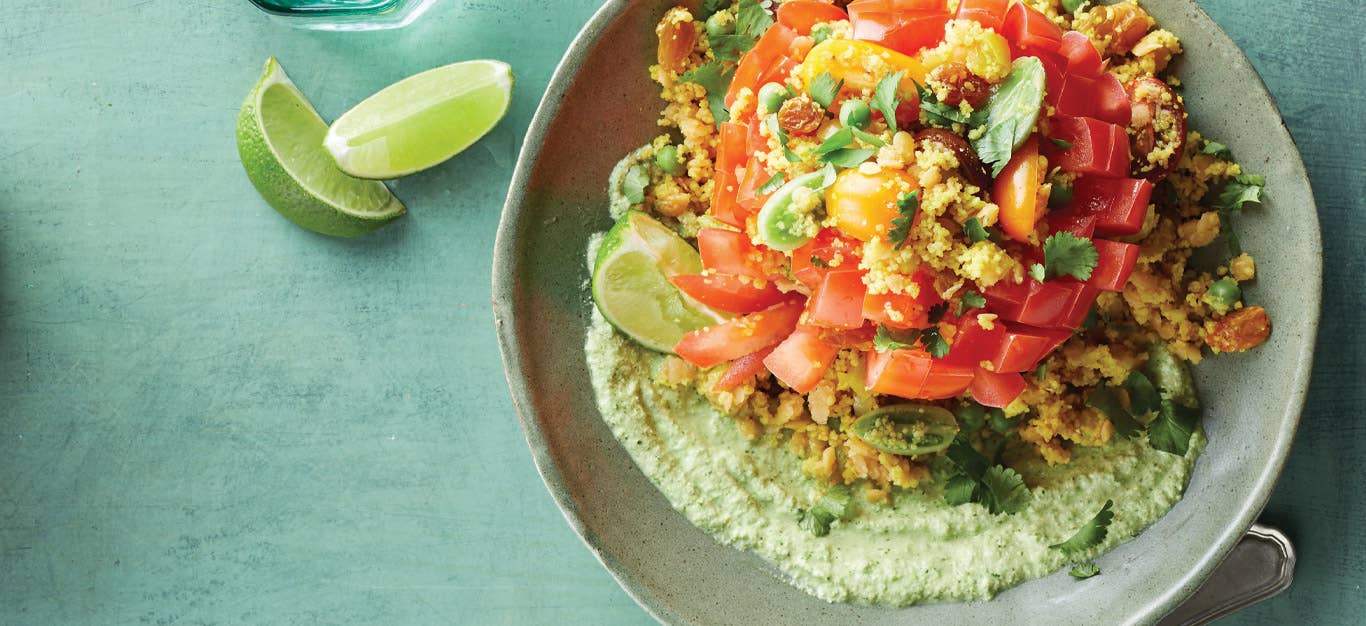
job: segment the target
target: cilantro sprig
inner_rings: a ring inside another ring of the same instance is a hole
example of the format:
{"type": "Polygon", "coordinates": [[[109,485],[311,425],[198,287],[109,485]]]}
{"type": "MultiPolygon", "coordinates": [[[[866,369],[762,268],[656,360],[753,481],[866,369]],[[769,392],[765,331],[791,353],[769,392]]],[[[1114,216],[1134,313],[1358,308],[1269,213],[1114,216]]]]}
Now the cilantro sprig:
{"type": "Polygon", "coordinates": [[[821,72],[808,87],[808,94],[812,100],[820,105],[824,109],[828,109],[844,84],[844,79],[836,81],[829,72],[821,72]]]}
{"type": "Polygon", "coordinates": [[[973,217],[963,223],[963,230],[970,243],[975,243],[989,239],[989,234],[978,218],[973,217]]]}
{"type": "Polygon", "coordinates": [[[955,506],[978,501],[993,514],[1014,514],[1024,510],[1032,501],[1032,494],[1020,475],[1014,470],[999,464],[992,465],[960,434],[946,450],[945,455],[959,471],[947,481],[945,489],[945,499],[948,504],[955,506]]]}
{"type": "Polygon", "coordinates": [[[810,509],[798,511],[798,523],[800,527],[811,532],[814,536],[821,537],[828,535],[832,523],[847,516],[852,498],[852,493],[849,487],[845,485],[836,485],[824,494],[810,509]]]}
{"type": "Polygon", "coordinates": [[[1059,550],[1069,554],[1073,554],[1085,551],[1102,543],[1108,534],[1108,528],[1114,517],[1112,509],[1114,502],[1108,499],[1099,512],[1069,538],[1062,542],[1050,546],[1050,548],[1059,550]]]}
{"type": "Polygon", "coordinates": [[[899,99],[897,94],[903,74],[903,72],[895,72],[884,77],[876,84],[870,106],[882,114],[887,125],[893,131],[897,130],[896,121],[896,110],[899,104],[899,99]]]}
{"type": "Polygon", "coordinates": [[[950,345],[942,336],[937,325],[919,329],[893,329],[880,324],[873,340],[874,349],[879,352],[902,349],[912,349],[918,346],[922,348],[934,358],[943,358],[949,353],[950,345]]]}
{"type": "Polygon", "coordinates": [[[973,290],[966,290],[962,296],[958,306],[956,315],[960,317],[969,310],[986,306],[985,298],[980,294],[973,290]]]}
{"type": "MultiPolygon", "coordinates": [[[[1099,256],[1094,243],[1088,238],[1079,237],[1069,232],[1061,231],[1048,237],[1043,246],[1045,260],[1042,271],[1043,277],[1057,277],[1068,275],[1082,281],[1088,280],[1097,264],[1099,256]]],[[[1042,281],[1035,270],[1031,267],[1031,275],[1042,281]]]]}
{"type": "Polygon", "coordinates": [[[934,91],[916,81],[915,85],[920,101],[920,108],[931,125],[948,129],[955,123],[971,128],[982,125],[986,119],[986,109],[976,109],[970,114],[964,114],[958,107],[940,102],[934,91]]]}
{"type": "Polygon", "coordinates": [[[1219,193],[1218,205],[1221,224],[1221,232],[1231,255],[1235,256],[1242,253],[1241,246],[1232,225],[1233,219],[1247,203],[1261,203],[1265,180],[1262,175],[1239,174],[1225,184],[1219,193]]]}
{"type": "Polygon", "coordinates": [[[900,215],[892,220],[892,228],[888,234],[888,241],[894,244],[897,250],[904,246],[910,235],[910,231],[914,223],[915,216],[919,209],[919,190],[917,189],[900,196],[897,201],[897,207],[900,215]]]}
{"type": "Polygon", "coordinates": [[[734,68],[719,62],[710,62],[699,66],[685,73],[679,77],[679,81],[697,84],[704,89],[710,110],[715,121],[718,125],[729,120],[729,113],[725,106],[724,95],[728,89],[734,74],[734,68]]]}

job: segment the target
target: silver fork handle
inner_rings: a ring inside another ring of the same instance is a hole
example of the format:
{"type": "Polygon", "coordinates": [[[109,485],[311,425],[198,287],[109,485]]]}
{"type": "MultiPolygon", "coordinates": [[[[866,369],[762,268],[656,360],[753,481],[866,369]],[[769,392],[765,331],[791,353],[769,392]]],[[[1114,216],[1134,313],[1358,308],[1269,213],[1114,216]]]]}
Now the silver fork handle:
{"type": "Polygon", "coordinates": [[[1254,524],[1201,588],[1188,600],[1159,622],[1159,626],[1194,626],[1206,624],[1216,619],[1279,594],[1291,585],[1296,559],[1294,548],[1288,538],[1280,530],[1260,524],[1254,524]]]}

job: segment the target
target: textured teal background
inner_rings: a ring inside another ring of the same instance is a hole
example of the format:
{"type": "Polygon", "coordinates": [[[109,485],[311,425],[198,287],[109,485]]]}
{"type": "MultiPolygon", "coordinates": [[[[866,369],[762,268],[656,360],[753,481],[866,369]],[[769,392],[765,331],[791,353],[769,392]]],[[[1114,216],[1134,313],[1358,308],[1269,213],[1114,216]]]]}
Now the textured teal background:
{"type": "MultiPolygon", "coordinates": [[[[489,299],[490,256],[498,213],[523,132],[560,54],[598,3],[591,0],[444,0],[412,27],[395,33],[325,34],[291,30],[238,1],[192,2],[6,0],[0,18],[0,624],[479,623],[640,623],[648,620],[574,536],[538,480],[511,409],[497,357],[489,299]],[[511,114],[486,140],[448,163],[394,185],[412,213],[393,227],[359,241],[334,241],[295,228],[261,202],[240,170],[232,137],[237,106],[272,53],[329,119],[393,80],[450,61],[490,56],[512,62],[519,80],[511,114]]],[[[1366,612],[1366,495],[1366,419],[1366,344],[1360,276],[1366,273],[1363,36],[1366,14],[1361,2],[1265,3],[1211,0],[1205,6],[1248,53],[1278,101],[1311,173],[1324,228],[1326,300],[1310,402],[1294,453],[1264,519],[1289,531],[1301,551],[1296,584],[1287,594],[1228,620],[1228,624],[1357,623],[1366,612]]]]}

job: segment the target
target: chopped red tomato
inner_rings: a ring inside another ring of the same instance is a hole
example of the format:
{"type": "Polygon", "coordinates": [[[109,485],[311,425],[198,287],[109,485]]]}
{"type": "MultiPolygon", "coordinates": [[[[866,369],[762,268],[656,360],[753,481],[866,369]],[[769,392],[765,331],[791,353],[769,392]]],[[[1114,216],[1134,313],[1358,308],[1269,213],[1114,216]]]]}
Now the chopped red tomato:
{"type": "Polygon", "coordinates": [[[672,283],[689,296],[711,308],[734,313],[749,313],[759,311],[780,302],[786,298],[774,283],[755,278],[715,273],[709,274],[676,275],[668,278],[672,283]]]}
{"type": "Polygon", "coordinates": [[[1048,280],[1042,283],[1032,281],[1019,315],[1013,320],[1024,324],[1045,328],[1075,329],[1081,325],[1095,301],[1098,294],[1098,289],[1069,277],[1048,280]]]}
{"type": "Polygon", "coordinates": [[[1152,192],[1152,183],[1145,179],[1082,177],[1074,183],[1072,200],[1069,207],[1072,211],[1096,216],[1096,232],[1108,236],[1123,236],[1134,235],[1141,231],[1152,192]]]}
{"type": "Polygon", "coordinates": [[[724,391],[735,387],[747,381],[766,369],[762,361],[773,351],[775,346],[771,346],[762,349],[757,352],[737,358],[730,363],[726,370],[713,386],[713,391],[724,391]]]}
{"type": "Polygon", "coordinates": [[[873,42],[907,55],[914,55],[922,48],[937,45],[944,37],[945,25],[951,17],[943,0],[856,0],[848,5],[849,18],[854,30],[854,39],[873,42]]]}
{"type": "Polygon", "coordinates": [[[688,333],[675,345],[675,352],[684,359],[700,367],[710,367],[757,351],[777,343],[790,334],[795,329],[804,307],[804,299],[791,299],[770,308],[688,333]]]}
{"type": "Polygon", "coordinates": [[[934,358],[922,350],[901,349],[883,352],[871,351],[867,354],[866,380],[869,390],[875,393],[892,395],[909,399],[941,399],[955,396],[966,390],[973,377],[973,368],[951,365],[934,358]]]}
{"type": "Polygon", "coordinates": [[[1092,239],[1098,253],[1098,261],[1087,284],[1102,291],[1122,291],[1136,264],[1141,247],[1135,244],[1119,242],[1103,239],[1092,239]]]}
{"type": "Polygon", "coordinates": [[[797,33],[785,25],[775,24],[767,29],[752,49],[743,55],[737,67],[730,86],[725,96],[725,103],[729,108],[743,88],[748,88],[756,94],[763,81],[764,74],[785,58],[797,33]]]}
{"type": "Polygon", "coordinates": [[[798,62],[788,57],[784,56],[776,60],[767,68],[761,74],[758,83],[760,87],[764,84],[772,82],[781,84],[785,82],[792,72],[798,66],[798,62]]]}
{"type": "Polygon", "coordinates": [[[1022,393],[1026,386],[1026,382],[1021,374],[1013,372],[998,373],[979,367],[975,373],[969,389],[975,401],[985,406],[1002,408],[1008,405],[1022,393]]]}
{"type": "Polygon", "coordinates": [[[1095,118],[1105,122],[1126,126],[1130,123],[1131,112],[1129,97],[1122,83],[1112,74],[1104,73],[1094,78],[1075,73],[1068,73],[1063,77],[1061,86],[1053,102],[1057,115],[1095,118]]]}
{"type": "Polygon", "coordinates": [[[984,28],[991,28],[1000,33],[1003,24],[1009,0],[961,0],[954,19],[969,19],[977,21],[984,28]]]}
{"type": "Polygon", "coordinates": [[[934,288],[934,276],[924,271],[915,273],[914,280],[920,286],[917,295],[889,293],[879,294],[868,294],[863,301],[863,317],[878,324],[899,329],[922,328],[928,326],[928,310],[943,301],[934,288]]]}
{"type": "Polygon", "coordinates": [[[808,326],[801,326],[775,347],[763,361],[764,366],[779,380],[798,393],[808,393],[821,380],[837,356],[839,348],[826,343],[821,338],[821,329],[808,326]]]}
{"type": "Polygon", "coordinates": [[[1000,208],[999,218],[1001,226],[1007,236],[1018,241],[1027,241],[1036,223],[1046,209],[1039,200],[1039,189],[1042,182],[1042,172],[1038,158],[1038,140],[1031,136],[1012,156],[1010,160],[997,176],[993,185],[992,198],[1000,208]]]}
{"type": "Polygon", "coordinates": [[[829,3],[816,0],[789,0],[778,7],[777,14],[777,22],[791,29],[799,35],[808,35],[816,24],[849,19],[847,14],[839,8],[829,3]]]}
{"type": "Polygon", "coordinates": [[[877,332],[877,324],[870,323],[855,329],[841,329],[825,328],[821,329],[821,339],[827,343],[842,348],[855,348],[866,349],[871,346],[877,332]]]}
{"type": "Polygon", "coordinates": [[[1063,171],[1118,178],[1126,176],[1129,170],[1129,140],[1124,126],[1107,123],[1101,120],[1087,117],[1056,116],[1050,119],[1049,138],[1059,140],[1072,145],[1067,148],[1060,148],[1051,140],[1044,148],[1050,164],[1060,167],[1063,171]]]}
{"type": "Polygon", "coordinates": [[[763,164],[757,152],[750,159],[745,168],[745,174],[738,187],[736,200],[738,205],[746,211],[746,215],[752,215],[757,213],[773,192],[761,193],[757,190],[766,183],[771,175],[763,164]]]}
{"type": "Polygon", "coordinates": [[[722,228],[702,228],[698,234],[698,246],[704,268],[720,273],[755,278],[766,278],[769,268],[777,267],[781,260],[781,253],[757,246],[751,242],[747,234],[722,228]]]}
{"type": "Polygon", "coordinates": [[[720,125],[719,138],[715,166],[714,186],[711,210],[712,216],[718,220],[736,227],[743,227],[744,221],[742,212],[737,202],[739,180],[735,170],[745,162],[747,148],[747,129],[745,125],[733,122],[725,122],[720,125]]]}
{"type": "Polygon", "coordinates": [[[1006,12],[1001,29],[1001,33],[1011,45],[1014,56],[1038,56],[1042,54],[1054,54],[1058,51],[1062,35],[1062,30],[1043,14],[1021,2],[1017,2],[1010,5],[1006,12]]]}
{"type": "Polygon", "coordinates": [[[793,277],[813,290],[818,288],[825,273],[833,269],[849,269],[858,267],[863,244],[843,236],[835,229],[824,229],[814,239],[793,252],[791,263],[793,277]]]}
{"type": "Polygon", "coordinates": [[[1097,215],[1070,210],[1052,211],[1048,216],[1049,234],[1060,232],[1068,232],[1079,237],[1086,238],[1092,237],[1096,229],[1097,215]]]}
{"type": "Polygon", "coordinates": [[[990,329],[984,328],[975,314],[969,314],[960,319],[949,352],[943,359],[947,364],[971,367],[976,367],[983,361],[989,361],[995,358],[999,352],[1005,333],[1004,323],[998,322],[989,322],[990,329]]]}
{"type": "Polygon", "coordinates": [[[813,325],[830,328],[853,329],[864,325],[863,307],[866,291],[866,287],[863,281],[864,272],[856,268],[827,271],[808,303],[807,322],[813,325]]]}
{"type": "Polygon", "coordinates": [[[1087,36],[1078,31],[1068,31],[1062,34],[1058,51],[1067,61],[1066,72],[1092,78],[1099,77],[1103,72],[1103,62],[1099,52],[1087,36]]]}
{"type": "Polygon", "coordinates": [[[994,371],[1000,373],[1033,371],[1041,360],[1063,343],[1071,336],[1071,332],[1066,330],[1031,328],[1026,326],[1012,325],[1006,330],[1000,351],[992,363],[994,371]]]}

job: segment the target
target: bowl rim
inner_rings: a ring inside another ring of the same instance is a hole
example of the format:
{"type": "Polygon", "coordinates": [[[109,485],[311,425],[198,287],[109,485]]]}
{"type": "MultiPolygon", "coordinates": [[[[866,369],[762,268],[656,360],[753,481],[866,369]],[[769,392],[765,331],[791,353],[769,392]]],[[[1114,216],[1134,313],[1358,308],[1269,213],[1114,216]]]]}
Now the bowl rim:
{"type": "MultiPolygon", "coordinates": [[[[597,539],[581,520],[535,412],[515,333],[516,309],[513,279],[518,261],[513,241],[519,225],[526,219],[521,210],[526,197],[526,189],[544,141],[579,70],[601,37],[634,0],[606,0],[574,37],[552,75],[528,127],[508,189],[495,238],[492,277],[494,323],[512,401],[537,470],[560,511],[582,542],[634,601],[660,623],[675,623],[685,621],[657,599],[655,591],[639,582],[598,545],[597,539]]],[[[1306,338],[1290,356],[1298,364],[1284,405],[1286,414],[1266,463],[1239,507],[1239,513],[1227,522],[1197,564],[1129,619],[1133,622],[1155,622],[1194,594],[1225,558],[1264,509],[1288,459],[1307,396],[1321,311],[1322,273],[1322,237],[1313,190],[1298,146],[1264,80],[1244,52],[1196,0],[1178,0],[1194,11],[1194,17],[1212,24],[1211,36],[1232,52],[1232,62],[1244,64],[1258,80],[1256,85],[1278,118],[1276,131],[1295,148],[1289,160],[1290,176],[1302,181],[1309,194],[1305,213],[1312,223],[1309,251],[1312,265],[1307,268],[1319,279],[1306,286],[1312,298],[1304,304],[1306,338]]]]}

